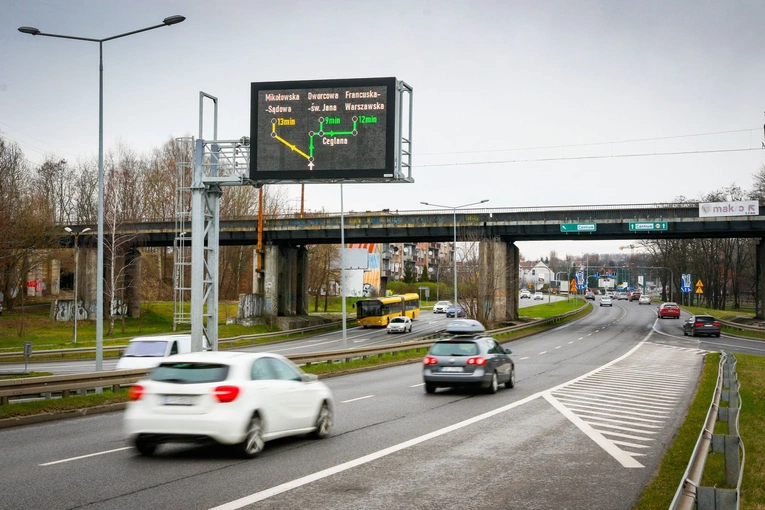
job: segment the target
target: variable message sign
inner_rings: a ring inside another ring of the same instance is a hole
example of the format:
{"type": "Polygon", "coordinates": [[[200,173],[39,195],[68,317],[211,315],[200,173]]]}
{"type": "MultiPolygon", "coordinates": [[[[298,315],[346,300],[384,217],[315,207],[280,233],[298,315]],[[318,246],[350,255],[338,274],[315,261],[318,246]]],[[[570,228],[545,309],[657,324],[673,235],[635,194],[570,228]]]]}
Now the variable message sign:
{"type": "Polygon", "coordinates": [[[395,78],[362,79],[251,83],[250,178],[255,181],[264,180],[306,181],[331,179],[368,181],[372,180],[391,181],[395,176],[397,82],[395,78]]]}

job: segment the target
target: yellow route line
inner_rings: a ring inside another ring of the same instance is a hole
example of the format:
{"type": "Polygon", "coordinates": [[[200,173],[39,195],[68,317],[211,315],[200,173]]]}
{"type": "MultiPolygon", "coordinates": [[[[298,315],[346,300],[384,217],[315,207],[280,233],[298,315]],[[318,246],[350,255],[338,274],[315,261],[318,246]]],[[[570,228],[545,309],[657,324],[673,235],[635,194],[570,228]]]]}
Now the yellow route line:
{"type": "Polygon", "coordinates": [[[279,136],[277,135],[275,138],[289,147],[292,151],[296,152],[301,155],[307,159],[309,159],[309,155],[308,155],[299,149],[293,144],[288,143],[288,142],[279,136]]]}

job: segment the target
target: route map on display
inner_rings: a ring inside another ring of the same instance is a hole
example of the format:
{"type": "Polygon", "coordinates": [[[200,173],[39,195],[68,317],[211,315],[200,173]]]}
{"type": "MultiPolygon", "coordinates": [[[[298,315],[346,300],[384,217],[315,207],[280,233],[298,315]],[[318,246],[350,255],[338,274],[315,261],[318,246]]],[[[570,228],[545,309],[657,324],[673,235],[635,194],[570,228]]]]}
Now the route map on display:
{"type": "Polygon", "coordinates": [[[296,179],[327,178],[356,178],[393,177],[393,160],[395,128],[395,78],[378,78],[363,80],[331,80],[311,82],[272,82],[252,84],[251,143],[251,177],[296,179]]]}

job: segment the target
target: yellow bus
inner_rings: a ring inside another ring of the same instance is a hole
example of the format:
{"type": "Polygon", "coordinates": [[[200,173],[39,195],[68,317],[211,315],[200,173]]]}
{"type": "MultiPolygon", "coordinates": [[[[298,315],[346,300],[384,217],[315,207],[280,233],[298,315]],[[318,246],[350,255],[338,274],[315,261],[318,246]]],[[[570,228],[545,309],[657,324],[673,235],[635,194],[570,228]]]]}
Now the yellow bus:
{"type": "Polygon", "coordinates": [[[420,315],[419,295],[415,293],[407,293],[402,295],[396,295],[378,298],[363,299],[355,302],[358,324],[365,327],[374,326],[379,326],[383,327],[387,326],[391,318],[404,315],[413,320],[420,315]]]}

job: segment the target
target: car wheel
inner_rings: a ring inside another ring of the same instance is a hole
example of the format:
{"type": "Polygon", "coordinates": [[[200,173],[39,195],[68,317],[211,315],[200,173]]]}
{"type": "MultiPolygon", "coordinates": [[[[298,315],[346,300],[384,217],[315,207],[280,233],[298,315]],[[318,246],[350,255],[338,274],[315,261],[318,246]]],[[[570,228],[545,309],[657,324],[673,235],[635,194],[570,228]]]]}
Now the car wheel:
{"type": "Polygon", "coordinates": [[[436,386],[426,383],[425,386],[425,392],[428,394],[434,394],[436,390],[436,386]]]}
{"type": "Polygon", "coordinates": [[[138,436],[134,441],[134,445],[136,449],[140,454],[145,456],[149,456],[153,455],[158,445],[156,442],[142,436],[138,436]]]}
{"type": "Polygon", "coordinates": [[[410,334],[412,331],[412,327],[410,324],[409,330],[410,334]]]}
{"type": "Polygon", "coordinates": [[[509,380],[505,383],[505,388],[509,389],[514,388],[515,384],[515,373],[514,368],[511,368],[511,372],[509,380]]]}
{"type": "Polygon", "coordinates": [[[323,439],[328,437],[333,424],[333,419],[332,412],[326,402],[323,403],[318,415],[316,422],[316,429],[313,433],[313,436],[318,439],[323,439]]]}
{"type": "Polygon", "coordinates": [[[387,330],[387,334],[390,334],[392,332],[389,330],[387,330]]]}
{"type": "Polygon", "coordinates": [[[718,334],[714,335],[718,338],[720,338],[720,333],[716,333],[718,334]]]}
{"type": "Polygon", "coordinates": [[[489,385],[486,389],[487,393],[491,394],[495,394],[498,390],[499,385],[498,382],[497,374],[495,371],[492,375],[492,378],[489,385]]]}
{"type": "Polygon", "coordinates": [[[244,441],[239,446],[241,455],[246,458],[254,458],[264,449],[265,443],[262,436],[262,422],[259,415],[255,414],[251,419],[248,425],[246,435],[244,441]]]}
{"type": "Polygon", "coordinates": [[[697,335],[698,334],[694,331],[696,330],[691,330],[691,335],[692,337],[696,337],[697,335]]]}
{"type": "Polygon", "coordinates": [[[686,336],[689,334],[687,332],[684,328],[683,330],[683,335],[686,336]]]}

